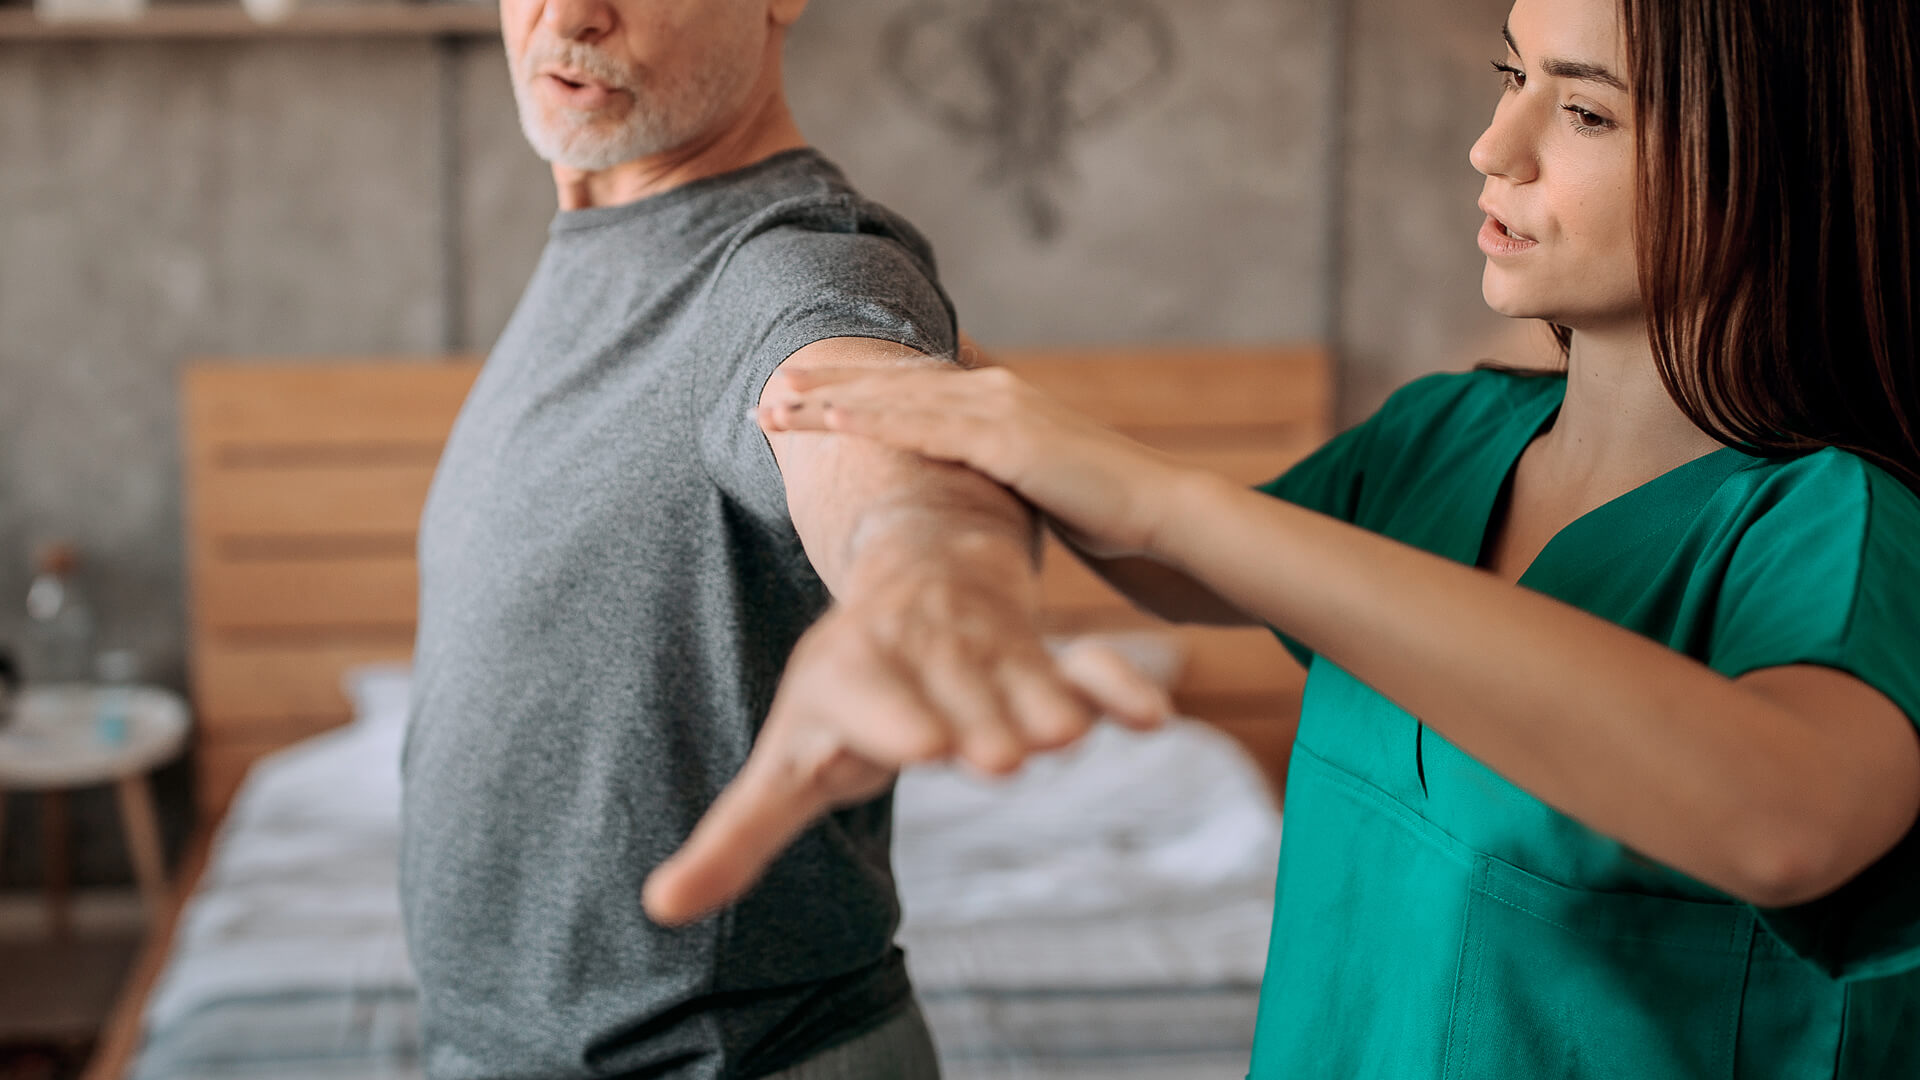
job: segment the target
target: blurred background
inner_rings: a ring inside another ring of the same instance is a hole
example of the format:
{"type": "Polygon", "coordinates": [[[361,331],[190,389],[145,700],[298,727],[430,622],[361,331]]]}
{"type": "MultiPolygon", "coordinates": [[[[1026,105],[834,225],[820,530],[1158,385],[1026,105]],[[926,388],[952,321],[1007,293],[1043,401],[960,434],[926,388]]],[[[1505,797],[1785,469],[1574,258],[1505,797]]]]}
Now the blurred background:
{"type": "MultiPolygon", "coordinates": [[[[413,22],[366,2],[360,24],[256,26],[233,12],[161,5],[128,24],[46,24],[24,6],[0,4],[0,644],[21,642],[36,551],[51,540],[75,545],[98,647],[131,650],[145,682],[183,689],[185,636],[177,375],[190,358],[483,353],[507,320],[555,212],[551,178],[520,137],[500,44],[483,8],[413,22]]],[[[1543,356],[1545,334],[1493,317],[1480,302],[1475,175],[1466,152],[1492,112],[1503,0],[1110,0],[814,0],[790,42],[788,84],[804,131],[868,193],[914,220],[932,239],[965,328],[987,345],[1321,342],[1336,356],[1340,424],[1361,419],[1395,387],[1424,372],[1543,356]]],[[[96,791],[73,800],[73,878],[81,888],[123,888],[132,879],[111,795],[96,791]]],[[[0,896],[29,900],[42,881],[38,801],[13,795],[0,830],[0,896]]],[[[164,843],[176,848],[191,816],[178,764],[156,778],[164,843]]],[[[0,933],[39,931],[32,903],[0,908],[0,933]]]]}

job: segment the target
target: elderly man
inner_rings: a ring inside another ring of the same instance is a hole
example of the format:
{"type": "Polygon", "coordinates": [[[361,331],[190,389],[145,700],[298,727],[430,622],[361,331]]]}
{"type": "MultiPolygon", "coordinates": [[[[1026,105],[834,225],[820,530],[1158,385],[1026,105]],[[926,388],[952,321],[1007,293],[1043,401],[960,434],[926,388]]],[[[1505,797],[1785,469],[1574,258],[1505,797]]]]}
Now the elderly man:
{"type": "Polygon", "coordinates": [[[446,449],[422,522],[420,623],[406,779],[402,890],[412,955],[422,985],[427,1074],[434,1078],[930,1078],[937,1070],[892,937],[899,913],[888,863],[890,774],[863,763],[858,747],[791,745],[771,757],[802,812],[764,823],[766,850],[743,868],[663,873],[642,908],[642,887],[746,761],[757,736],[806,728],[787,719],[829,712],[899,717],[888,760],[959,756],[984,769],[1006,769],[1029,748],[1073,739],[1100,705],[1138,705],[1146,691],[1117,671],[1056,668],[1032,630],[1033,522],[1024,506],[988,481],[832,434],[764,436],[750,415],[780,369],[929,363],[956,350],[956,327],[924,240],[905,222],[862,198],[799,136],[783,99],[782,39],[806,0],[503,0],[504,37],[524,130],[554,174],[561,207],[534,279],[473,390],[446,449]],[[688,923],[697,913],[744,892],[721,916],[688,923]]]}

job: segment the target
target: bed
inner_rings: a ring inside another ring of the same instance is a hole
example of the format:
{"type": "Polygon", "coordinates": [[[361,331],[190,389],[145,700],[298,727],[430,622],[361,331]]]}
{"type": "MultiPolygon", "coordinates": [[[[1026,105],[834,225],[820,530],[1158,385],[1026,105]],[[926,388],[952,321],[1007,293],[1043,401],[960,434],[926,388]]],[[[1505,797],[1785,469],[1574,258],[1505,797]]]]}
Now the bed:
{"type": "MultiPolygon", "coordinates": [[[[477,368],[468,360],[194,364],[184,377],[196,790],[201,819],[168,918],[155,927],[87,1074],[88,1080],[418,1076],[418,1016],[393,893],[398,754],[415,591],[412,532],[440,446],[477,368]]],[[[1192,1080],[1243,1075],[1264,948],[1282,783],[1302,673],[1264,631],[1158,628],[1057,550],[1044,572],[1044,618],[1054,634],[1108,633],[1168,679],[1186,721],[1148,737],[1110,729],[993,791],[961,772],[933,769],[902,782],[897,848],[906,918],[901,937],[950,1080],[1005,1078],[1192,1080]],[[1074,822],[1070,836],[1035,828],[1037,822],[1074,822]]],[[[997,356],[1043,388],[1135,436],[1245,483],[1268,478],[1327,437],[1332,389],[1325,355],[1317,348],[1036,349],[997,356]]]]}

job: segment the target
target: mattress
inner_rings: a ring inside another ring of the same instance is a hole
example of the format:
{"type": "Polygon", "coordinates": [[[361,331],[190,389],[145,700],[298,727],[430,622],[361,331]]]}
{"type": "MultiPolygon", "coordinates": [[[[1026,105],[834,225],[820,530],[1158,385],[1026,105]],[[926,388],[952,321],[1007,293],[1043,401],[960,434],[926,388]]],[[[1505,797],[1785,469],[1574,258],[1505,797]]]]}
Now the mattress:
{"type": "MultiPolygon", "coordinates": [[[[1244,1076],[1271,911],[1272,867],[1280,827],[1254,772],[1225,738],[1192,724],[1146,736],[1110,730],[1009,786],[933,770],[902,782],[897,842],[905,921],[899,938],[949,1080],[1227,1080],[1244,1076]]],[[[399,722],[372,702],[354,724],[268,758],[255,769],[224,822],[202,886],[184,913],[169,963],[149,1003],[135,1080],[409,1078],[421,1076],[417,994],[401,931],[397,891],[399,722]]]]}

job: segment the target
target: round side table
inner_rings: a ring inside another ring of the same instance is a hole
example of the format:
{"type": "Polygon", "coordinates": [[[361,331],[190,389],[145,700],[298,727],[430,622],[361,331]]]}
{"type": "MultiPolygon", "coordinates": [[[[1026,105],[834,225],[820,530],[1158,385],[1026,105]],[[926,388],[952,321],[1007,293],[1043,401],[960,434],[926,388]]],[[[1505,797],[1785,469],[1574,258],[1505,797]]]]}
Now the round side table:
{"type": "Polygon", "coordinates": [[[175,694],[155,687],[104,688],[85,685],[61,685],[26,689],[15,699],[11,719],[0,731],[0,791],[39,791],[43,800],[49,928],[55,938],[70,934],[69,903],[70,881],[67,792],[111,783],[116,789],[121,818],[139,889],[151,920],[159,918],[166,901],[165,868],[154,805],[147,780],[148,773],[178,756],[185,744],[189,725],[187,705],[175,694]],[[105,743],[97,735],[99,713],[117,693],[126,717],[124,741],[105,743]]]}

